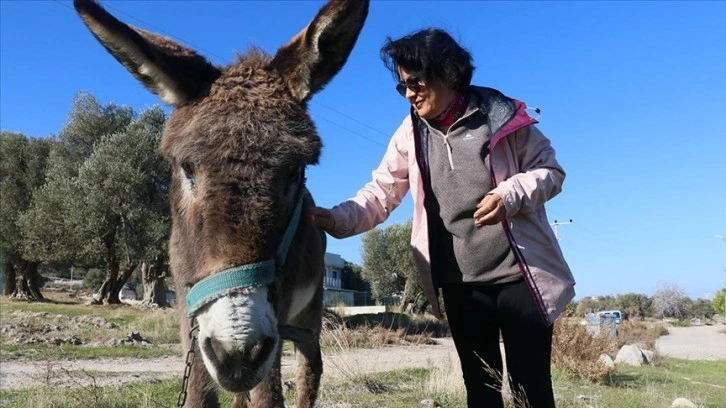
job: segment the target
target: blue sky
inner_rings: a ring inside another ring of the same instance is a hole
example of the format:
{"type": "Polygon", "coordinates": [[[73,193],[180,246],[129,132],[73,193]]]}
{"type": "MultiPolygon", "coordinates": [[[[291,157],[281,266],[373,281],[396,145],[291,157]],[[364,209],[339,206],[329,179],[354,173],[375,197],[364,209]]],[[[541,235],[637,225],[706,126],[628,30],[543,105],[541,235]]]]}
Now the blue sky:
{"type": "MultiPolygon", "coordinates": [[[[372,1],[368,19],[347,65],[328,87],[313,98],[309,108],[325,144],[320,164],[307,170],[309,186],[320,206],[331,206],[353,195],[367,180],[379,162],[389,138],[407,112],[407,102],[395,93],[393,80],[380,61],[378,52],[386,36],[398,37],[429,25],[447,29],[472,52],[477,67],[473,83],[494,87],[543,111],[539,126],[551,140],[568,175],[562,193],[546,205],[551,222],[573,219],[573,223],[559,227],[560,243],[577,280],[577,297],[635,292],[651,295],[661,283],[677,284],[692,298],[705,297],[725,284],[726,242],[715,237],[726,234],[726,132],[722,123],[726,107],[726,2],[568,2],[372,1]]],[[[161,102],[146,90],[96,42],[73,11],[70,1],[0,1],[0,128],[40,137],[56,134],[64,124],[73,96],[80,91],[92,92],[100,101],[133,106],[138,111],[161,102]]],[[[111,13],[131,24],[175,38],[191,46],[217,64],[228,64],[252,43],[272,53],[307,24],[323,2],[319,1],[103,1],[111,13]]],[[[343,240],[329,239],[328,250],[360,264],[360,236],[343,240]]],[[[383,226],[411,218],[412,205],[409,197],[383,226]]]]}

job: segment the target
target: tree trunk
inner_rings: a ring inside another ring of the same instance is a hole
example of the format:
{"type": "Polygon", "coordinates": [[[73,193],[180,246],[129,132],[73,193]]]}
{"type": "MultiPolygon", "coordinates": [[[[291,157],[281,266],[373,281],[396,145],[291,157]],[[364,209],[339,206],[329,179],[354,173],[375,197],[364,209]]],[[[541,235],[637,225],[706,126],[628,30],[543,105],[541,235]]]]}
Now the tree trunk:
{"type": "Polygon", "coordinates": [[[15,277],[15,271],[10,260],[10,256],[5,256],[3,259],[4,284],[3,289],[3,295],[8,296],[12,295],[15,290],[16,286],[15,277]]]}
{"type": "Polygon", "coordinates": [[[19,257],[14,257],[8,256],[5,261],[5,270],[7,274],[5,291],[9,286],[13,290],[8,292],[10,298],[33,301],[41,301],[45,300],[40,290],[39,284],[41,279],[37,272],[39,263],[25,260],[19,257]]]}
{"type": "Polygon", "coordinates": [[[112,304],[120,304],[120,301],[117,290],[115,290],[117,279],[118,279],[119,265],[118,261],[110,263],[106,265],[106,277],[98,293],[98,299],[95,303],[107,305],[112,304]]]}
{"type": "Polygon", "coordinates": [[[167,307],[166,296],[167,289],[165,283],[166,272],[163,267],[163,264],[158,257],[154,265],[150,265],[143,263],[141,267],[143,289],[144,287],[143,303],[148,304],[154,304],[160,307],[167,307]]]}
{"type": "Polygon", "coordinates": [[[402,302],[402,310],[407,313],[418,314],[422,314],[428,305],[427,301],[423,302],[423,305],[418,305],[423,295],[423,290],[418,283],[418,282],[411,278],[407,278],[405,284],[402,302]]]}
{"type": "Polygon", "coordinates": [[[99,300],[95,303],[101,303],[105,305],[120,304],[119,293],[128,280],[135,269],[136,269],[137,263],[128,263],[122,272],[118,261],[106,267],[107,269],[106,279],[99,290],[99,300]]]}
{"type": "Polygon", "coordinates": [[[131,275],[137,264],[128,261],[126,267],[123,272],[119,276],[120,268],[120,262],[118,259],[115,246],[115,234],[108,234],[105,238],[104,243],[106,254],[106,277],[98,293],[98,299],[93,303],[106,305],[115,304],[120,304],[119,292],[131,275]]]}

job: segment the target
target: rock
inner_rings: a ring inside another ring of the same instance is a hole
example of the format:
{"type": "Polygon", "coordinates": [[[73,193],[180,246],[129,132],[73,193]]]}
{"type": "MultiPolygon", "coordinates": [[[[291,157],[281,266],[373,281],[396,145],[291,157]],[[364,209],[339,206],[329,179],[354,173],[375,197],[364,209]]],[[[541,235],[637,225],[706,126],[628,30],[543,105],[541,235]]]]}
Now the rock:
{"type": "Polygon", "coordinates": [[[673,408],[695,408],[698,406],[695,404],[691,401],[685,398],[678,398],[673,401],[673,402],[671,406],[673,408]]]}
{"type": "Polygon", "coordinates": [[[646,364],[651,364],[653,361],[655,355],[654,351],[648,350],[641,350],[646,360],[646,364]]]}
{"type": "Polygon", "coordinates": [[[624,345],[617,354],[614,362],[617,364],[624,364],[632,366],[640,366],[647,363],[646,358],[642,351],[638,346],[634,345],[624,345]]]}
{"type": "Polygon", "coordinates": [[[425,399],[421,401],[420,402],[420,408],[442,408],[432,399],[425,399]]]}
{"type": "Polygon", "coordinates": [[[598,361],[602,363],[607,367],[612,368],[616,367],[614,362],[610,356],[606,354],[601,354],[598,360],[598,361]]]}

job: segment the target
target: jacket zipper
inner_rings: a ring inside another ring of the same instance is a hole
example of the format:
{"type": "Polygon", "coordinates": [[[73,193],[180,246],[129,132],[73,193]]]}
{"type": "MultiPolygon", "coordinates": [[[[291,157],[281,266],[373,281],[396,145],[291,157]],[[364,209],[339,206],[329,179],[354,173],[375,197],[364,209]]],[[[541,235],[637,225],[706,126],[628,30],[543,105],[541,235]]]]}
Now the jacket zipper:
{"type": "MultiPolygon", "coordinates": [[[[552,324],[546,311],[546,308],[540,292],[535,283],[525,259],[518,247],[505,217],[505,219],[501,222],[503,227],[511,248],[514,252],[517,259],[520,270],[526,282],[530,292],[538,308],[541,317],[546,326],[548,326],[552,324]]],[[[489,152],[490,158],[489,162],[490,174],[490,182],[492,186],[496,187],[497,183],[493,170],[492,157],[493,145],[492,145],[489,152]]],[[[508,134],[511,134],[522,128],[521,126],[508,134]]]]}

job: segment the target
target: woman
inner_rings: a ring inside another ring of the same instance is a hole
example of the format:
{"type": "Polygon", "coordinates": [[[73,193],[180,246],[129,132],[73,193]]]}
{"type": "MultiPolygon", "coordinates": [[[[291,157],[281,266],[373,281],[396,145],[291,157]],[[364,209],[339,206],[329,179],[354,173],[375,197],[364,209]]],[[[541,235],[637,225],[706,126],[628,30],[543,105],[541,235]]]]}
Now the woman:
{"type": "Polygon", "coordinates": [[[547,219],[544,203],[560,192],[565,175],[548,140],[535,126],[536,120],[527,115],[525,104],[507,97],[495,89],[470,85],[474,68],[470,54],[442,29],[426,29],[396,40],[388,38],[381,51],[382,60],[398,81],[395,89],[411,103],[411,111],[394,134],[380,165],[372,174],[372,180],[352,198],[330,209],[314,208],[312,219],[334,237],[343,238],[367,231],[384,221],[400,203],[408,190],[412,191],[414,206],[411,244],[424,288],[434,314],[441,317],[437,294],[441,291],[451,332],[461,363],[469,407],[503,407],[500,387],[486,366],[501,372],[503,363],[498,342],[501,330],[512,389],[523,391],[530,406],[536,408],[554,407],[550,370],[552,324],[574,295],[574,280],[547,219]]]}

